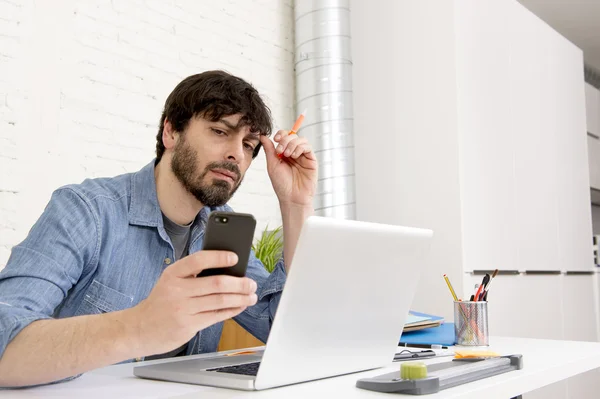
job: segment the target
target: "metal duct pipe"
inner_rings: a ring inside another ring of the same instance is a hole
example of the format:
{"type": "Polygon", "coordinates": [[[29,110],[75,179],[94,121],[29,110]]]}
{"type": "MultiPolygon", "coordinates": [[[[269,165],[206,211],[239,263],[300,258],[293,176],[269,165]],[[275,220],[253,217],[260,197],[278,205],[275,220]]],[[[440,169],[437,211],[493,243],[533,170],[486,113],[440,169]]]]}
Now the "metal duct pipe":
{"type": "Polygon", "coordinates": [[[350,40],[350,15],[349,0],[296,0],[294,9],[295,19],[295,63],[296,85],[296,106],[297,114],[307,108],[307,116],[300,134],[308,138],[312,144],[319,160],[319,178],[315,205],[316,215],[347,219],[355,219],[354,157],[351,59],[350,40]]]}

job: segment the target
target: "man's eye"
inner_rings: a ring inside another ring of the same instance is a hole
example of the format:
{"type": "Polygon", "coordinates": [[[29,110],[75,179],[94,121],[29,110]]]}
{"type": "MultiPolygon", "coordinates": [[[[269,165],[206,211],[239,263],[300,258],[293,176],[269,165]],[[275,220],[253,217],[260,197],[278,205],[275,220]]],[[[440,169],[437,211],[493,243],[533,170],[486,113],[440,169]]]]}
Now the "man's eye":
{"type": "Polygon", "coordinates": [[[247,151],[249,151],[253,152],[254,150],[254,146],[248,143],[246,143],[245,142],[244,147],[247,151]]]}
{"type": "Polygon", "coordinates": [[[220,136],[221,135],[225,135],[226,133],[221,130],[213,128],[214,129],[212,129],[214,133],[220,136]]]}

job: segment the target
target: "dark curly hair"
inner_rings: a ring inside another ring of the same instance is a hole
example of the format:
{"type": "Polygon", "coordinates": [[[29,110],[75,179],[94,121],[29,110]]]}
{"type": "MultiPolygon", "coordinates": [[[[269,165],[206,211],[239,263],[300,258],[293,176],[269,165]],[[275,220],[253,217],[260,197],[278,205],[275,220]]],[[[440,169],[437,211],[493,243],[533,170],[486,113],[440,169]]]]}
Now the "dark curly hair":
{"type": "MultiPolygon", "coordinates": [[[[168,97],[161,117],[156,146],[157,163],[162,159],[165,149],[162,139],[165,119],[169,121],[176,132],[183,132],[187,126],[191,118],[201,116],[212,121],[217,121],[224,117],[236,114],[242,114],[239,126],[249,126],[252,133],[269,136],[272,129],[272,122],[270,110],[265,104],[257,91],[251,84],[240,78],[223,71],[215,70],[193,75],[188,77],[178,84],[168,97]]],[[[253,158],[258,155],[260,148],[260,142],[253,152],[253,158]]]]}

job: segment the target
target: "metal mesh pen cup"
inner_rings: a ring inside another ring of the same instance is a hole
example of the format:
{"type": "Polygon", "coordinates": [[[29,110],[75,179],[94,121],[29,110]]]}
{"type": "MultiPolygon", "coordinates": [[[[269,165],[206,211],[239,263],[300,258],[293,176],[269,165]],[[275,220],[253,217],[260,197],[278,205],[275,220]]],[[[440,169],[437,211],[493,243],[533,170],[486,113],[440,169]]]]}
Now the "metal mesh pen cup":
{"type": "Polygon", "coordinates": [[[474,302],[467,301],[465,302],[460,301],[454,302],[455,340],[455,345],[476,346],[489,346],[488,319],[488,309],[487,302],[482,301],[474,302]]]}

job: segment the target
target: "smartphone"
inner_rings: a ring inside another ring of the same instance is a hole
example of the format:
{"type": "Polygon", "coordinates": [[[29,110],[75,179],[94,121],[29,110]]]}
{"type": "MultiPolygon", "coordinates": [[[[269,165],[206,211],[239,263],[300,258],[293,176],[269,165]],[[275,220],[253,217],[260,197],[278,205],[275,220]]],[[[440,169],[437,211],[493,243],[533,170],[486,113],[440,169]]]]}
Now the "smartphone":
{"type": "Polygon", "coordinates": [[[214,211],[209,214],[202,250],[224,250],[235,252],[238,257],[238,261],[236,265],[229,267],[205,269],[196,277],[200,277],[224,274],[239,277],[245,276],[251,250],[256,224],[255,218],[250,214],[232,212],[214,211]]]}

